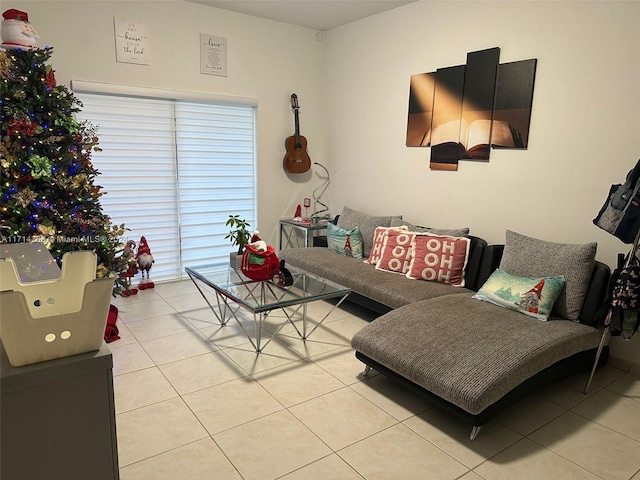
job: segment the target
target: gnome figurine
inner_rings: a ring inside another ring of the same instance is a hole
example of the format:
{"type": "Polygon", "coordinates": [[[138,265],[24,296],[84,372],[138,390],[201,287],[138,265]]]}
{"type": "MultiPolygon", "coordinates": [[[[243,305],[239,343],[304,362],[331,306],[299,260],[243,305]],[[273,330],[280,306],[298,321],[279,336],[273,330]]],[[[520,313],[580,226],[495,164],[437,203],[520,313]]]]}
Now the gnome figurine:
{"type": "Polygon", "coordinates": [[[138,264],[135,258],[134,250],[136,245],[135,241],[129,239],[126,244],[122,255],[126,261],[128,265],[126,272],[122,274],[127,287],[122,290],[122,295],[126,297],[137,294],[139,289],[135,288],[131,288],[131,280],[138,272],[138,264]]]}
{"type": "Polygon", "coordinates": [[[143,290],[147,289],[154,288],[155,284],[150,280],[149,272],[154,262],[154,259],[151,253],[150,249],[144,236],[142,236],[138,245],[138,250],[136,256],[137,263],[142,275],[141,283],[139,285],[139,289],[143,290]],[[145,276],[145,271],[146,273],[146,279],[145,276]]]}
{"type": "Polygon", "coordinates": [[[294,218],[292,218],[296,221],[300,221],[302,220],[301,211],[301,206],[299,203],[295,211],[294,218]]]}
{"type": "Polygon", "coordinates": [[[519,303],[520,307],[532,313],[539,313],[540,302],[542,294],[542,290],[546,281],[542,278],[536,285],[522,296],[519,303]]]}
{"type": "Polygon", "coordinates": [[[32,49],[36,48],[36,42],[39,37],[29,22],[28,13],[15,9],[8,9],[3,14],[3,20],[1,24],[0,32],[2,40],[1,46],[6,49],[32,49]]]}

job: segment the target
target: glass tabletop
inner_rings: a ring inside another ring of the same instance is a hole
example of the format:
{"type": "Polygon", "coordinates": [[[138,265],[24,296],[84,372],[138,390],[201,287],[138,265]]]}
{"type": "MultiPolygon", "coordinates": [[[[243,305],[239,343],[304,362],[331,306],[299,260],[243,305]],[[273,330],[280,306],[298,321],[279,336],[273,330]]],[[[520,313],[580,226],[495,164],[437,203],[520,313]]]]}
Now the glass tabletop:
{"type": "Polygon", "coordinates": [[[218,293],[243,306],[254,313],[263,312],[294,305],[298,305],[312,301],[345,296],[350,293],[350,289],[346,287],[319,276],[294,267],[286,266],[293,278],[293,285],[284,287],[270,281],[254,281],[247,278],[226,263],[188,267],[184,269],[188,274],[213,289],[218,293]]]}

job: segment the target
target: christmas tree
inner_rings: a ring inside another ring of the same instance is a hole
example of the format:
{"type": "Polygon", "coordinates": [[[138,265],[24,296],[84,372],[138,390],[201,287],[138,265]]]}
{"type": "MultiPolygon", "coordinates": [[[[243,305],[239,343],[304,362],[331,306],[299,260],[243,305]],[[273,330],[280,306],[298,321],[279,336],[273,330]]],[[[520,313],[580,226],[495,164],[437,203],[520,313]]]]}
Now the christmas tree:
{"type": "Polygon", "coordinates": [[[94,184],[98,172],[91,163],[92,151],[99,151],[96,127],[90,123],[75,121],[73,114],[80,111],[81,103],[64,85],[56,85],[54,71],[47,63],[52,53],[52,47],[41,49],[11,49],[0,52],[0,76],[1,80],[0,119],[2,126],[2,141],[0,145],[1,196],[0,237],[2,243],[38,241],[44,243],[60,266],[63,253],[76,250],[93,250],[97,256],[97,279],[112,275],[117,276],[114,293],[128,288],[129,280],[121,275],[133,260],[122,255],[123,247],[121,240],[126,227],[112,225],[110,217],[104,214],[99,200],[102,194],[100,186],[94,184]]]}

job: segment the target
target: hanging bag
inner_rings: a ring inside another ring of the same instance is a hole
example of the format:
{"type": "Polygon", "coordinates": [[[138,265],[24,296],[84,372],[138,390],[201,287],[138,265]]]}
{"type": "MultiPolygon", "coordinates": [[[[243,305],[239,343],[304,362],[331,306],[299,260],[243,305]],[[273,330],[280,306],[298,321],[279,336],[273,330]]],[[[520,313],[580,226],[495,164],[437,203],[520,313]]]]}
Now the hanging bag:
{"type": "Polygon", "coordinates": [[[618,238],[627,244],[633,243],[640,226],[640,159],[635,166],[628,174],[624,184],[615,184],[611,186],[607,199],[593,222],[597,226],[610,233],[618,238]]]}
{"type": "Polygon", "coordinates": [[[640,266],[638,263],[633,251],[628,255],[633,255],[632,259],[625,263],[623,255],[620,254],[618,260],[618,267],[614,272],[611,279],[611,306],[610,331],[613,336],[620,336],[628,340],[637,332],[640,326],[640,266]]]}

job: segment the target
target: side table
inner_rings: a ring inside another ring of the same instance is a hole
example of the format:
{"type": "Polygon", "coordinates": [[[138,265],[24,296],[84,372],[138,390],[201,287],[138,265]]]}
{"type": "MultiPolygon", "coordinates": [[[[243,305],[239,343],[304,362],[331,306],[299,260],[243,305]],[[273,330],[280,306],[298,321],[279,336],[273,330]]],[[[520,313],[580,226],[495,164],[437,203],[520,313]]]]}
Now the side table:
{"type": "Polygon", "coordinates": [[[280,227],[279,234],[279,250],[295,246],[299,246],[299,244],[293,242],[298,238],[293,234],[296,232],[302,232],[304,239],[304,248],[308,247],[313,244],[313,238],[316,233],[326,231],[328,219],[321,219],[315,222],[304,222],[292,219],[281,219],[279,223],[280,227]]]}

